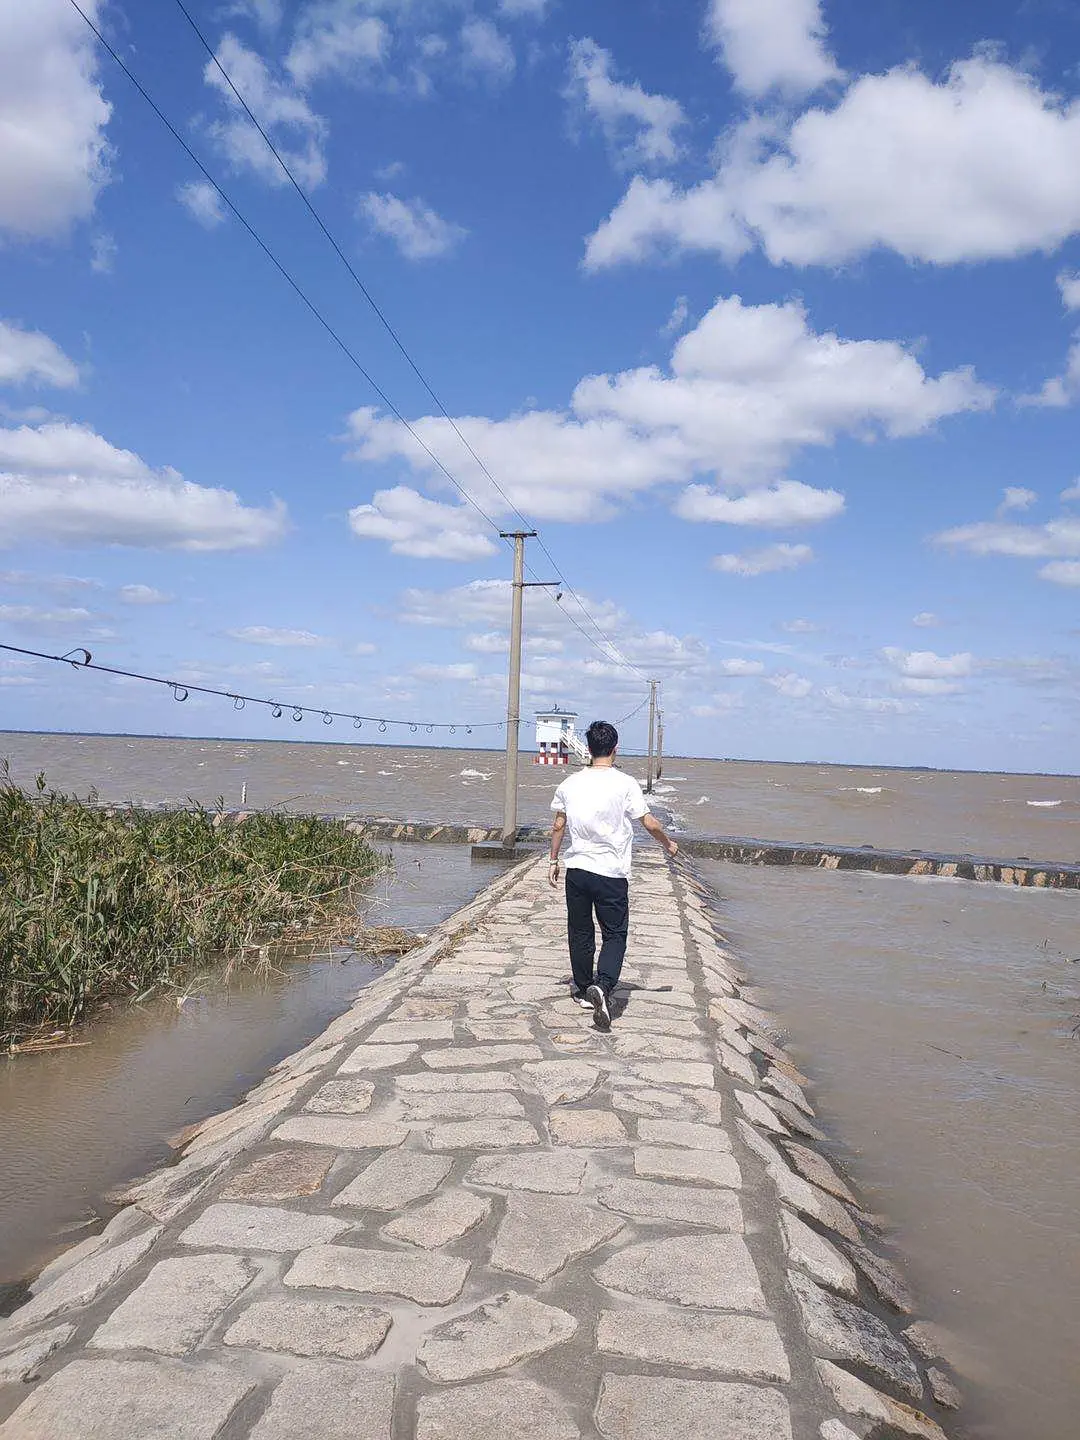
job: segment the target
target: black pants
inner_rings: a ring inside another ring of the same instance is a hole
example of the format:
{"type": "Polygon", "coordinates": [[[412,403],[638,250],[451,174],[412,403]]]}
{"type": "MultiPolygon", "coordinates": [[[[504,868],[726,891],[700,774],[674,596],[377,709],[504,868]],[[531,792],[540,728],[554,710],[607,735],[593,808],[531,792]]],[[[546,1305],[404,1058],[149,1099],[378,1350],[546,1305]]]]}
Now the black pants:
{"type": "Polygon", "coordinates": [[[609,993],[619,980],[626,949],[629,917],[628,879],[603,876],[585,870],[568,868],[565,877],[569,945],[574,985],[581,992],[594,982],[595,931],[593,913],[601,928],[602,944],[595,974],[596,981],[609,993]]]}

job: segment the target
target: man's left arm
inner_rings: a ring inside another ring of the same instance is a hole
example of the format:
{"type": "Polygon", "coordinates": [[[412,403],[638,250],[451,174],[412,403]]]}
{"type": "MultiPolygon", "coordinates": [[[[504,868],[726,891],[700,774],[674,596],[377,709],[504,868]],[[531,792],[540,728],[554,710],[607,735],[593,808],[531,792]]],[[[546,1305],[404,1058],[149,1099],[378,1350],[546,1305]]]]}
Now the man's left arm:
{"type": "Polygon", "coordinates": [[[565,811],[556,811],[552,827],[550,846],[549,883],[553,888],[557,887],[559,876],[559,864],[558,859],[566,828],[567,819],[565,811]]]}

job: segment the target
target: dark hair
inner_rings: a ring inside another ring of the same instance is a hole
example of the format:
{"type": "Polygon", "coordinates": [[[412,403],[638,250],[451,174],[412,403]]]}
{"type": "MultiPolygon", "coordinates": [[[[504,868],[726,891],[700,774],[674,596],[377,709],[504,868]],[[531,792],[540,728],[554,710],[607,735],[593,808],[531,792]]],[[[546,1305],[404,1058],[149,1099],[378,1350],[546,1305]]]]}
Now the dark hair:
{"type": "Polygon", "coordinates": [[[615,727],[607,722],[598,720],[592,722],[587,729],[585,738],[592,758],[603,758],[613,754],[618,743],[619,736],[615,727]]]}

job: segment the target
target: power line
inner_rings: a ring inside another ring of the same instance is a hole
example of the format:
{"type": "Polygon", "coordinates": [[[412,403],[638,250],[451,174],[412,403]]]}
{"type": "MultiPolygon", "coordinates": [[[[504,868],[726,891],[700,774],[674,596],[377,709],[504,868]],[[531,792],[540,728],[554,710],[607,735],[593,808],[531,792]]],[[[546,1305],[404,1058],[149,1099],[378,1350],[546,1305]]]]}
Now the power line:
{"type": "MultiPolygon", "coordinates": [[[[535,527],[509,497],[437,393],[329,228],[321,214],[220,60],[216,51],[183,0],[176,0],[176,4],[216,69],[256,130],[315,223],[435,406],[501,499],[527,529],[535,527]]],[[[536,539],[543,554],[558,575],[564,592],[572,598],[599,636],[600,644],[567,612],[563,612],[585,638],[598,648],[604,647],[607,656],[635,673],[644,681],[645,677],[606,635],[573,587],[565,580],[555,559],[542,537],[537,534],[536,539]]],[[[462,486],[453,481],[462,495],[475,504],[462,486]]],[[[536,572],[527,567],[534,579],[536,572]]],[[[489,524],[495,523],[485,514],[489,524]]],[[[410,425],[409,433],[416,434],[410,425]]]]}
{"type": "Polygon", "coordinates": [[[375,724],[382,734],[391,726],[408,727],[412,733],[444,730],[454,735],[459,729],[470,735],[474,729],[501,728],[505,722],[449,722],[406,720],[344,712],[318,706],[295,704],[127,670],[94,662],[90,651],[82,647],[57,655],[1,643],[0,650],[41,660],[66,664],[76,670],[86,670],[163,686],[171,690],[174,700],[184,703],[192,692],[232,700],[235,709],[240,710],[251,704],[269,709],[274,718],[281,718],[287,710],[297,724],[307,716],[318,716],[327,726],[336,719],[351,720],[357,730],[367,723],[375,724]]]}

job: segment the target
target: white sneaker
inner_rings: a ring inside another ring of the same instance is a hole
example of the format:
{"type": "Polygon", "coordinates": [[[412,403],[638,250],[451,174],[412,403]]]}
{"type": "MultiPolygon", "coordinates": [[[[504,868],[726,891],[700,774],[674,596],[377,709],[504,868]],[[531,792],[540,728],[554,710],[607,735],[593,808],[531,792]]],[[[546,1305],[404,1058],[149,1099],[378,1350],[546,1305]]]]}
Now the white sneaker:
{"type": "Polygon", "coordinates": [[[592,984],[586,992],[588,1002],[594,1010],[594,1027],[600,1030],[609,1031],[611,1026],[611,1016],[606,993],[600,984],[592,984]]]}
{"type": "Polygon", "coordinates": [[[593,1009],[593,1002],[587,998],[585,993],[577,989],[572,987],[570,993],[570,998],[581,1007],[589,1010],[593,1009]]]}

